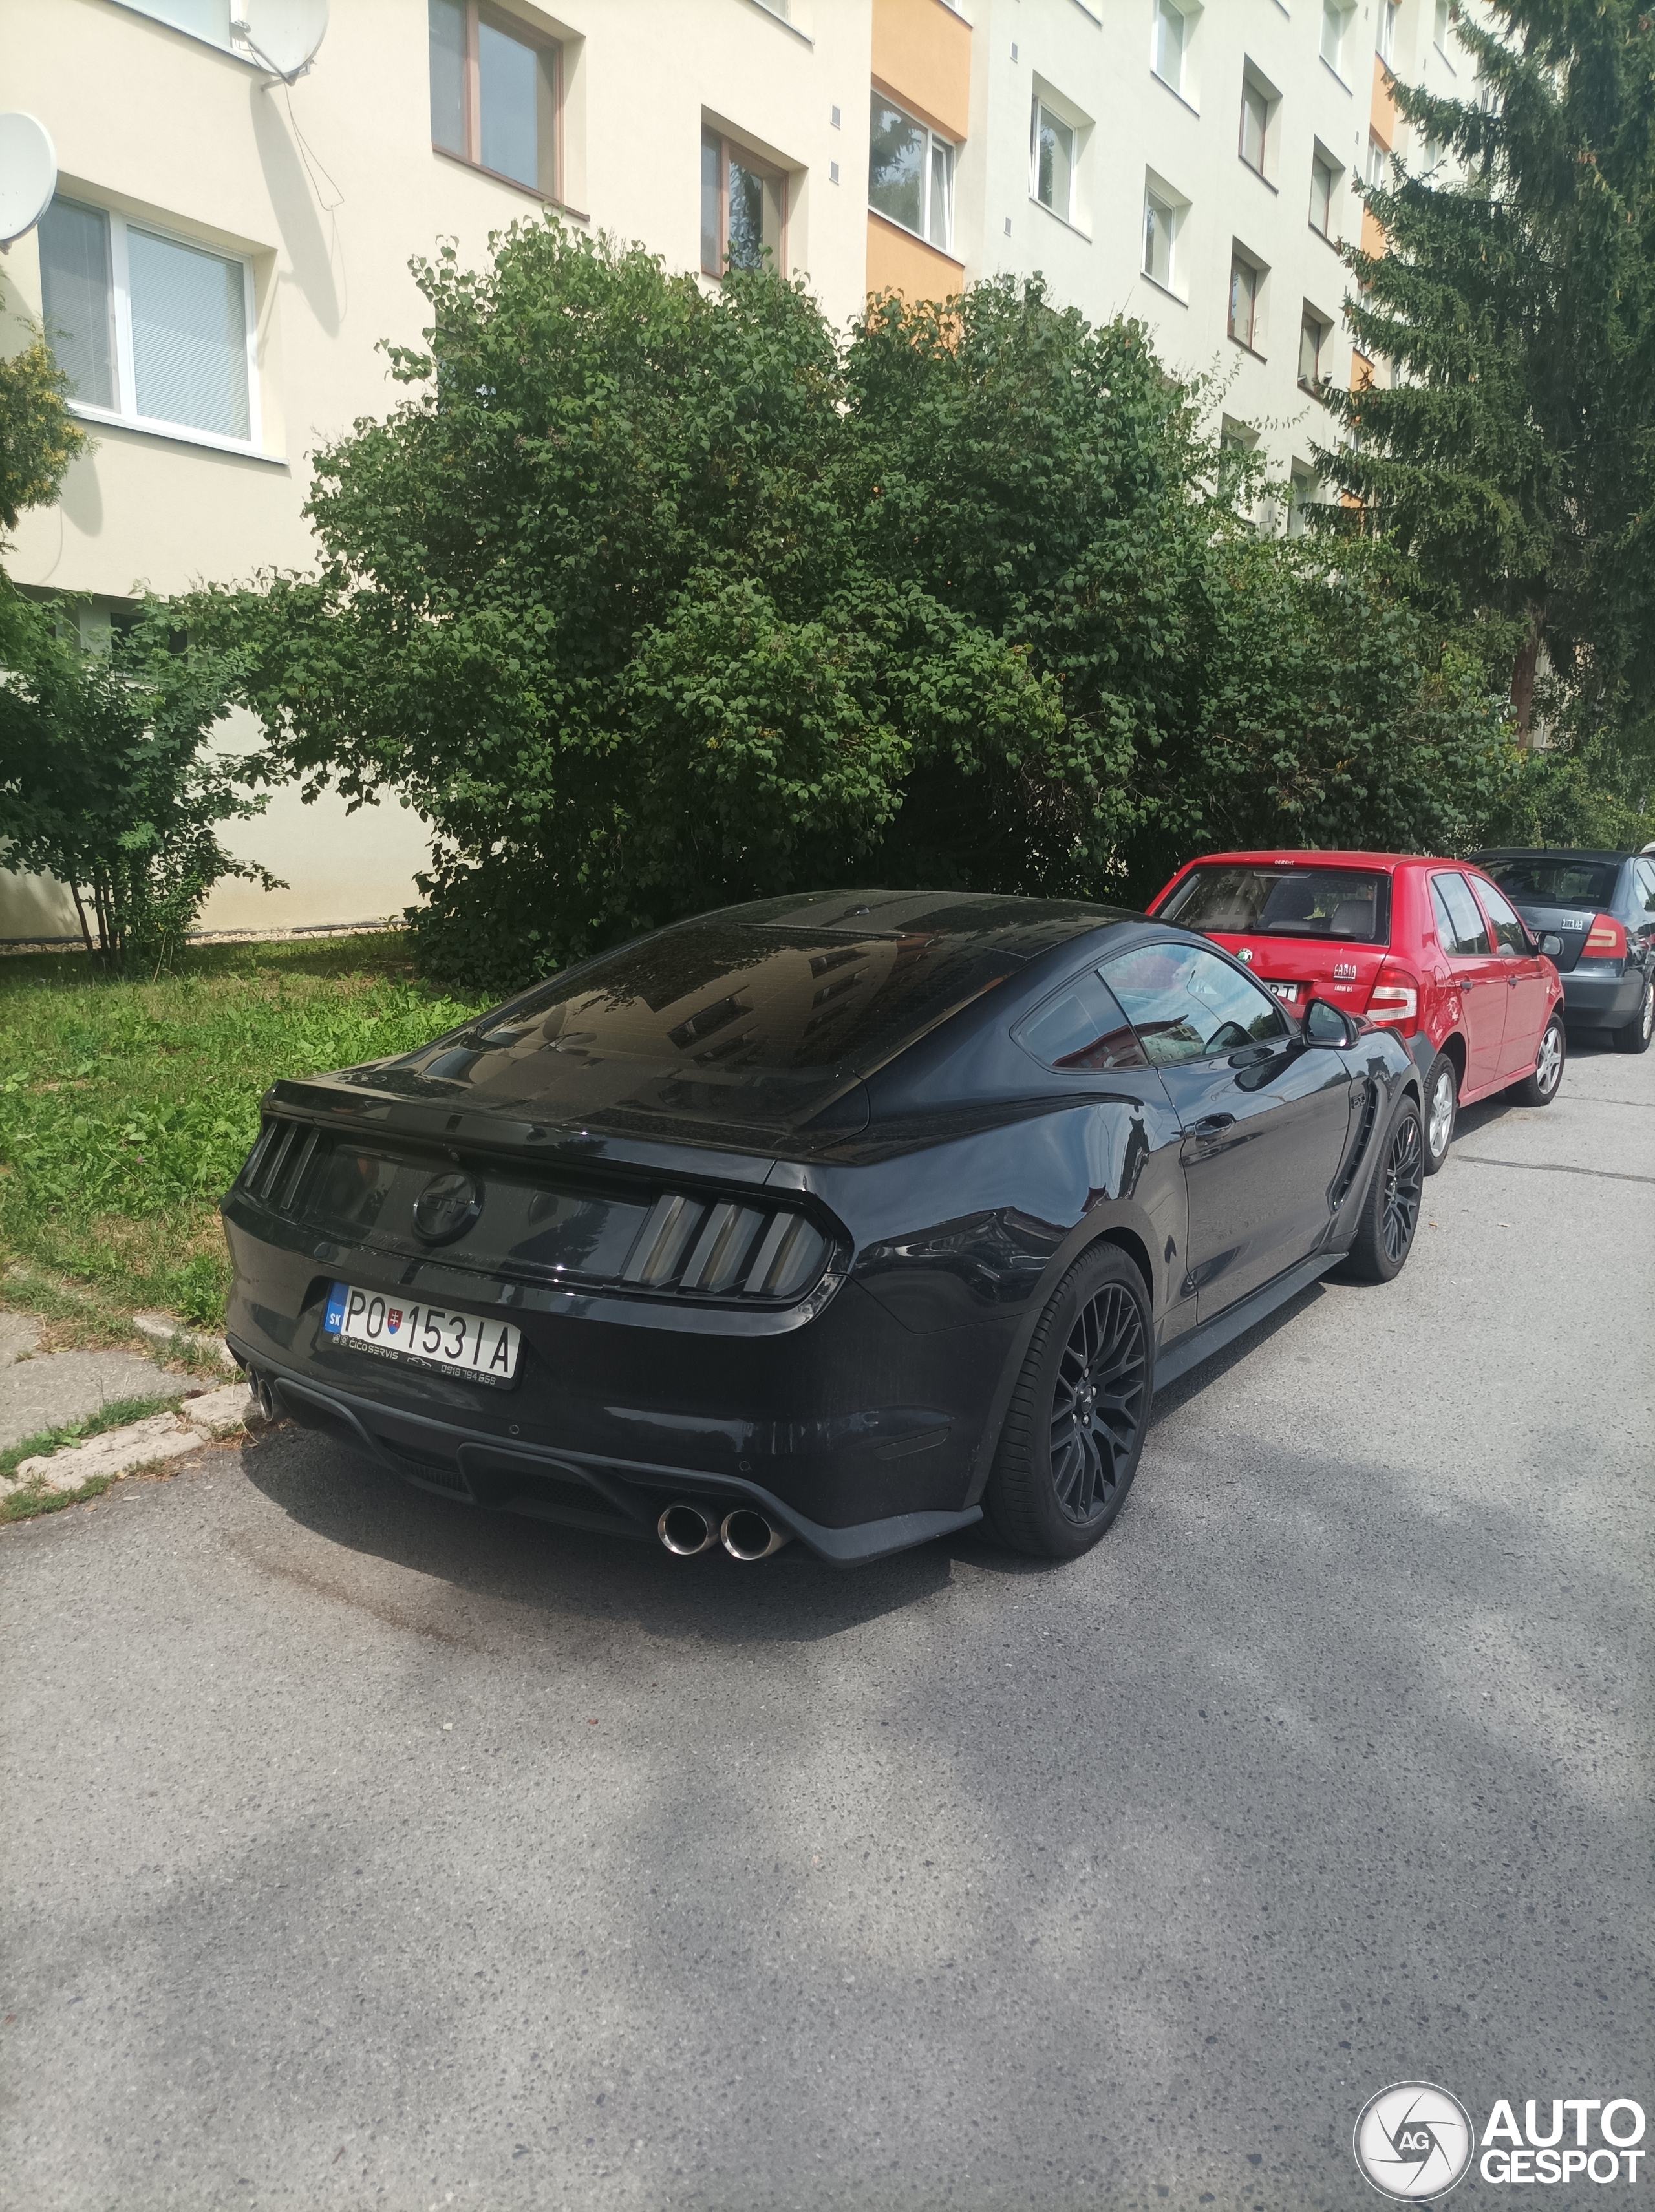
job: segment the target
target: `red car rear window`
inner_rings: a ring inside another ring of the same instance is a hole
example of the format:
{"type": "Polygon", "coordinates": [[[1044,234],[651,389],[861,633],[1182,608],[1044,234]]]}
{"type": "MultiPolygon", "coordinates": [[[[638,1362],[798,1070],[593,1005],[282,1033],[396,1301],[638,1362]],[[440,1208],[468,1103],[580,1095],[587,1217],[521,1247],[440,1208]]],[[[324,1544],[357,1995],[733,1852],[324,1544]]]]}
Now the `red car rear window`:
{"type": "Polygon", "coordinates": [[[1157,917],[1202,933],[1317,938],[1375,945],[1390,942],[1390,877],[1385,872],[1334,866],[1214,862],[1196,866],[1177,886],[1157,917]]]}

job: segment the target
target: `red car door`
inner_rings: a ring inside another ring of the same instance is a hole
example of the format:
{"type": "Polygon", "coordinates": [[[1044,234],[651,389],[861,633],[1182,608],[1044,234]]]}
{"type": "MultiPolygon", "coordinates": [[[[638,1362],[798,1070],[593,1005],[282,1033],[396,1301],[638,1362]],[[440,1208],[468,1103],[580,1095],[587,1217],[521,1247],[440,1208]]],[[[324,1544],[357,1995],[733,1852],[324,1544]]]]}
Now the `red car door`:
{"type": "Polygon", "coordinates": [[[1450,991],[1459,995],[1462,1021],[1468,1041],[1468,1067],[1461,1095],[1474,1095],[1497,1085],[1500,1081],[1508,996],[1505,962],[1494,954],[1486,921],[1465,878],[1456,871],[1433,873],[1432,890],[1439,933],[1450,971],[1450,991]]]}
{"type": "Polygon", "coordinates": [[[1500,1059],[1501,1077],[1516,1080],[1532,1071],[1549,1013],[1549,997],[1545,967],[1524,924],[1496,886],[1478,875],[1469,878],[1488,919],[1494,945],[1506,975],[1506,1007],[1500,1059]]]}

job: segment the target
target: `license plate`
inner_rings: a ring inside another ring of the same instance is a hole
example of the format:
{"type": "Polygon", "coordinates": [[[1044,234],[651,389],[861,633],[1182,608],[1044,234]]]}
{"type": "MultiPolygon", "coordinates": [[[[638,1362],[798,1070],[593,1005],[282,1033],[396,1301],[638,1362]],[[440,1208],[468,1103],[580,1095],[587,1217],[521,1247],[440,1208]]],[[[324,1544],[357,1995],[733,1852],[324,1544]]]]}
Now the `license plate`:
{"type": "Polygon", "coordinates": [[[505,1384],[514,1377],[520,1341],[520,1328],[502,1320],[440,1308],[335,1282],[324,1316],[324,1331],[338,1341],[384,1358],[413,1362],[478,1382],[505,1384]]]}
{"type": "Polygon", "coordinates": [[[1289,1004],[1296,1004],[1300,994],[1300,986],[1298,982],[1268,981],[1267,988],[1283,1002],[1289,1004]]]}

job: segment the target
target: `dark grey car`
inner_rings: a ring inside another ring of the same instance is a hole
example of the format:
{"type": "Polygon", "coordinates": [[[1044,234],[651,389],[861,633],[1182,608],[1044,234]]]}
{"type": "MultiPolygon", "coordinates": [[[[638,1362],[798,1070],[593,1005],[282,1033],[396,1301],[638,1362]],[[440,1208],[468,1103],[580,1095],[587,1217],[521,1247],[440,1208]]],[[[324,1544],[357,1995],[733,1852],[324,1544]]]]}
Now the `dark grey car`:
{"type": "Polygon", "coordinates": [[[1472,856],[1498,885],[1534,933],[1554,933],[1562,942],[1555,963],[1564,985],[1566,1018],[1572,1030],[1606,1031],[1616,1048],[1637,1054],[1647,1049],[1655,1030],[1655,858],[1632,854],[1563,849],[1484,852],[1472,856]]]}

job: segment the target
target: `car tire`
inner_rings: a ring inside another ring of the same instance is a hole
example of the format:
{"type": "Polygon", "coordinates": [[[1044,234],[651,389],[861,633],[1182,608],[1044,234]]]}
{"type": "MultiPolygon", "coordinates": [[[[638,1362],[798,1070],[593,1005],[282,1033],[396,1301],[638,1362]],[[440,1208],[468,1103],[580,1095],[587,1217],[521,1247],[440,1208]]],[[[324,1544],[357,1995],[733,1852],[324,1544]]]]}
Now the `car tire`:
{"type": "Polygon", "coordinates": [[[1537,1045],[1534,1069],[1526,1078],[1512,1086],[1512,1094],[1520,1103],[1533,1107],[1546,1107],[1558,1095],[1567,1055],[1566,1031],[1561,1014],[1553,1012],[1537,1045]]]}
{"type": "Polygon", "coordinates": [[[1439,1054],[1428,1070],[1424,1086],[1424,1174],[1427,1176],[1437,1175],[1445,1163],[1457,1127],[1458,1099],[1457,1072],[1452,1060],[1445,1054],[1439,1054]]]}
{"type": "Polygon", "coordinates": [[[1655,1032],[1655,971],[1652,973],[1646,980],[1638,1011],[1631,1021],[1611,1032],[1612,1044],[1618,1052],[1640,1054],[1647,1050],[1655,1032]]]}
{"type": "Polygon", "coordinates": [[[1338,1273],[1346,1279],[1375,1284],[1392,1281],[1406,1262],[1417,1228],[1422,1198],[1425,1148],[1419,1109],[1410,1098],[1394,1119],[1364,1199],[1355,1237],[1338,1273]]]}
{"type": "Polygon", "coordinates": [[[1136,1471],[1152,1400],[1154,1345],[1150,1300],[1138,1268],[1117,1247],[1102,1244],[1086,1253],[1060,1281],[1035,1328],[1013,1390],[983,1503],[991,1530],[1007,1547],[1032,1556],[1068,1560],[1088,1551],[1118,1515],[1136,1471]]]}

